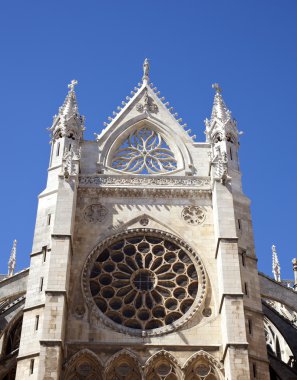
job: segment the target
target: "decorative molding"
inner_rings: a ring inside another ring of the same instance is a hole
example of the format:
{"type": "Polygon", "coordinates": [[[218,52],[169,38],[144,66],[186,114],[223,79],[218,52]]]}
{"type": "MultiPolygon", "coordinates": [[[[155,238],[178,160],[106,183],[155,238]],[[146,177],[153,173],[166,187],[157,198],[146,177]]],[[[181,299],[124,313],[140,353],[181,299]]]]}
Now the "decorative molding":
{"type": "Polygon", "coordinates": [[[204,211],[201,207],[197,206],[190,205],[185,207],[184,208],[182,211],[182,217],[186,223],[187,223],[191,225],[199,225],[203,223],[205,221],[206,215],[204,211]]]}
{"type": "Polygon", "coordinates": [[[192,187],[207,190],[211,190],[211,181],[209,177],[184,177],[170,176],[172,177],[164,176],[139,176],[105,175],[86,176],[80,175],[79,178],[79,187],[100,187],[121,186],[125,187],[136,186],[145,186],[176,187],[192,187]]]}
{"type": "Polygon", "coordinates": [[[63,345],[63,341],[60,339],[44,339],[39,341],[42,346],[51,347],[59,346],[62,347],[63,345]]]}
{"type": "Polygon", "coordinates": [[[183,198],[187,199],[194,198],[207,198],[211,197],[212,191],[210,190],[179,189],[149,188],[145,189],[145,188],[101,188],[97,189],[93,188],[82,188],[83,192],[87,195],[94,195],[93,193],[94,189],[97,195],[101,197],[139,198],[152,198],[150,197],[159,198],[163,198],[167,199],[172,198],[183,198]]]}
{"type": "Polygon", "coordinates": [[[181,369],[182,367],[176,357],[175,357],[169,352],[163,349],[162,349],[157,352],[158,353],[153,354],[150,358],[149,357],[145,364],[145,367],[150,367],[156,359],[159,359],[160,357],[164,357],[170,362],[175,365],[179,368],[181,369]]]}
{"type": "Polygon", "coordinates": [[[136,367],[140,374],[142,374],[142,367],[140,359],[135,353],[125,348],[124,348],[119,351],[109,358],[105,365],[105,369],[104,372],[107,379],[108,373],[112,368],[114,364],[115,363],[120,361],[121,359],[128,358],[134,362],[136,367]]]}
{"type": "Polygon", "coordinates": [[[84,348],[77,352],[73,355],[70,358],[64,365],[65,370],[65,374],[68,374],[72,369],[72,368],[77,362],[89,359],[90,360],[97,366],[101,369],[103,368],[103,365],[99,357],[92,351],[86,348],[84,348]]]}
{"type": "Polygon", "coordinates": [[[104,196],[111,197],[111,196],[118,197],[146,198],[150,197],[163,198],[195,198],[208,197],[212,194],[211,185],[211,181],[209,177],[175,177],[136,176],[104,175],[97,175],[93,176],[79,176],[79,188],[93,196],[104,197],[104,196]]]}

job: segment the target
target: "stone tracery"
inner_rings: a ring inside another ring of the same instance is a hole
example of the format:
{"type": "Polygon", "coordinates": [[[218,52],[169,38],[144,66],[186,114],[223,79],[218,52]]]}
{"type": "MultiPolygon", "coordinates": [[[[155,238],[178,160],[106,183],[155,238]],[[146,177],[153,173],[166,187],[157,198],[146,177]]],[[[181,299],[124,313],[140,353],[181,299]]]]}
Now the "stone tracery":
{"type": "Polygon", "coordinates": [[[205,214],[203,210],[203,209],[198,206],[192,206],[186,206],[182,211],[182,216],[185,221],[189,224],[192,225],[196,225],[201,224],[204,222],[205,218],[205,214]]]}
{"type": "Polygon", "coordinates": [[[128,332],[134,335],[153,335],[171,331],[190,318],[200,305],[204,298],[206,286],[206,277],[202,264],[199,259],[194,259],[190,248],[166,232],[163,237],[158,230],[137,229],[128,233],[123,233],[103,244],[93,251],[91,263],[87,265],[84,278],[84,289],[87,294],[90,305],[104,322],[118,330],[128,332]]]}
{"type": "Polygon", "coordinates": [[[64,377],[67,380],[80,380],[84,379],[93,380],[140,380],[144,379],[149,380],[177,380],[181,379],[190,380],[218,380],[222,378],[221,373],[222,367],[211,355],[203,351],[200,351],[192,355],[182,367],[176,358],[169,352],[163,349],[155,353],[143,364],[140,359],[134,352],[127,349],[123,349],[114,354],[103,366],[95,353],[87,349],[83,349],[72,356],[66,365],[66,369],[64,377]]]}
{"type": "Polygon", "coordinates": [[[116,354],[111,359],[106,366],[105,372],[105,376],[106,380],[142,380],[142,372],[140,363],[134,355],[127,350],[124,349],[116,354]]]}
{"type": "Polygon", "coordinates": [[[145,378],[149,380],[177,380],[183,377],[181,368],[175,357],[168,352],[169,351],[161,350],[155,354],[146,362],[145,369],[145,378]]]}
{"type": "Polygon", "coordinates": [[[67,380],[94,380],[94,379],[98,380],[102,380],[102,374],[103,368],[97,357],[95,353],[87,349],[83,349],[75,354],[69,361],[66,366],[65,377],[63,377],[67,380]]]}
{"type": "Polygon", "coordinates": [[[160,133],[152,129],[145,127],[134,131],[133,131],[123,143],[120,147],[117,148],[113,156],[111,166],[115,169],[128,173],[141,174],[158,174],[171,172],[177,168],[177,161],[173,153],[160,133]]]}

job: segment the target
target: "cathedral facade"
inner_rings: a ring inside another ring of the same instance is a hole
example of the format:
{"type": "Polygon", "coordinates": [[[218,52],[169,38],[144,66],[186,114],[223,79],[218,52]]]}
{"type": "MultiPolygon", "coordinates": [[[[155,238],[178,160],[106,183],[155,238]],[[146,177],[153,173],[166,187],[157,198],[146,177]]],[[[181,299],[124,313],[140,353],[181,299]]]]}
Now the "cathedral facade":
{"type": "Polygon", "coordinates": [[[294,379],[296,348],[279,326],[283,322],[288,335],[296,334],[294,322],[297,297],[293,289],[285,287],[281,282],[258,273],[250,211],[250,201],[243,192],[239,162],[239,135],[236,122],[224,102],[219,85],[213,85],[215,92],[212,113],[206,121],[206,141],[199,143],[149,81],[149,62],[145,60],[142,80],[117,110],[94,141],[84,141],[84,117],[79,114],[75,90],[76,81],[71,82],[67,96],[51,127],[51,149],[47,184],[39,199],[30,268],[0,280],[0,324],[1,334],[0,379],[56,380],[60,379],[137,380],[203,380],[294,379]],[[282,304],[289,314],[282,313],[282,304]]]}

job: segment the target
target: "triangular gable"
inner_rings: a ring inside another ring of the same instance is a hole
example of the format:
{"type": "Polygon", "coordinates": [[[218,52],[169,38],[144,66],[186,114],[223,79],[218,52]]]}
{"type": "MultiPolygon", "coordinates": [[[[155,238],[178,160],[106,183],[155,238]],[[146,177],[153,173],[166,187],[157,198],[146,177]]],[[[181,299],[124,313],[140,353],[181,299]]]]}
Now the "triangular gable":
{"type": "Polygon", "coordinates": [[[164,103],[154,90],[149,84],[143,83],[140,88],[134,88],[137,90],[131,98],[127,97],[128,98],[127,102],[123,102],[123,108],[114,113],[113,118],[109,117],[109,124],[105,123],[106,128],[103,129],[100,134],[97,135],[97,140],[100,145],[104,143],[120,126],[125,125],[127,126],[135,123],[140,120],[147,119],[161,124],[170,128],[173,136],[178,136],[185,142],[192,143],[195,136],[191,137],[185,129],[186,125],[182,126],[181,124],[181,119],[176,119],[177,115],[170,112],[171,108],[167,108],[168,103],[164,103]],[[146,98],[148,98],[148,103],[146,106],[146,98]]]}

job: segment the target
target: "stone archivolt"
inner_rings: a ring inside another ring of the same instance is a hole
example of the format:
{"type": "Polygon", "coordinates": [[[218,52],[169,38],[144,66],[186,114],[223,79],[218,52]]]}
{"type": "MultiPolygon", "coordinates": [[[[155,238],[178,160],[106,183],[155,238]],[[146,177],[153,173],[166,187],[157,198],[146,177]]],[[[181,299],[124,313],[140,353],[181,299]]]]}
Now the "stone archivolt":
{"type": "Polygon", "coordinates": [[[173,355],[165,350],[161,350],[157,353],[151,356],[143,365],[138,357],[132,351],[125,349],[118,352],[111,357],[104,367],[97,357],[97,355],[88,349],[83,349],[76,354],[66,363],[64,379],[69,380],[79,379],[118,380],[176,380],[180,379],[189,380],[218,380],[223,378],[221,365],[209,354],[203,351],[200,351],[192,355],[182,367],[173,355]]]}
{"type": "Polygon", "coordinates": [[[83,289],[92,313],[113,329],[134,335],[148,336],[163,334],[175,330],[192,317],[204,301],[206,293],[206,274],[202,263],[197,255],[185,242],[171,234],[156,230],[142,228],[123,232],[100,243],[90,254],[85,265],[83,276],[83,289]]]}
{"type": "Polygon", "coordinates": [[[86,349],[83,349],[72,356],[66,365],[65,374],[64,378],[68,380],[82,380],[80,379],[89,380],[103,380],[102,374],[103,370],[103,366],[96,354],[90,350],[86,349]]]}
{"type": "Polygon", "coordinates": [[[106,380],[142,380],[142,368],[138,359],[131,351],[124,349],[114,355],[107,363],[105,367],[105,371],[104,372],[106,380]]]}

